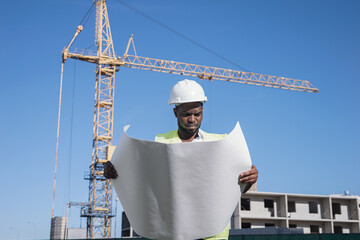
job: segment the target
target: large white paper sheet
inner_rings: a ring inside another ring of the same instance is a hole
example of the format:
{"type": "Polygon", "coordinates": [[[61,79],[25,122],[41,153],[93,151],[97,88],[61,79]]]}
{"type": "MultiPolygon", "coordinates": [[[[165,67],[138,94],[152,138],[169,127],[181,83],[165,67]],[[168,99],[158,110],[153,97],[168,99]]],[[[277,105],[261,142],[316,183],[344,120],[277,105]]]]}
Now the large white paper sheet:
{"type": "Polygon", "coordinates": [[[118,173],[117,179],[113,180],[113,185],[130,222],[137,233],[147,238],[154,239],[166,239],[185,240],[203,238],[216,235],[225,229],[240,198],[240,189],[238,183],[239,174],[251,168],[251,161],[247,145],[238,122],[233,131],[222,140],[210,142],[198,142],[167,144],[131,138],[126,133],[127,127],[125,127],[115,151],[111,160],[118,173]]]}

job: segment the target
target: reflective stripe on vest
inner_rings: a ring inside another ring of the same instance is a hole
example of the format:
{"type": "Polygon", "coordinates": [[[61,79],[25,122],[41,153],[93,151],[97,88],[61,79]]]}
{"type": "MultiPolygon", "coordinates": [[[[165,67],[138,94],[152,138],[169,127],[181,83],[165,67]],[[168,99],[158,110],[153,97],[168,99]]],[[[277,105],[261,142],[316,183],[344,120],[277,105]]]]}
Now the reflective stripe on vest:
{"type": "MultiPolygon", "coordinates": [[[[169,143],[180,143],[182,142],[178,134],[177,130],[174,130],[164,134],[160,134],[156,135],[155,140],[156,142],[169,143]]],[[[203,132],[204,136],[204,142],[215,141],[220,140],[226,137],[228,135],[226,134],[215,134],[203,132]]]]}

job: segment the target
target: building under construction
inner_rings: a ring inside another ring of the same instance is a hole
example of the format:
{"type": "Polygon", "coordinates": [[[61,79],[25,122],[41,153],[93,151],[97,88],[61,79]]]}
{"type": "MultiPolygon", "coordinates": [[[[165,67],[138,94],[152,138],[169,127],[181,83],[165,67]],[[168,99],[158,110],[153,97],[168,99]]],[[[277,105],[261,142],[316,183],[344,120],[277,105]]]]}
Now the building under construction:
{"type": "MultiPolygon", "coordinates": [[[[356,234],[360,233],[360,196],[345,194],[320,195],[300,194],[276,193],[252,191],[248,191],[240,200],[230,220],[230,236],[249,235],[266,235],[289,234],[356,234]]],[[[55,218],[52,222],[52,226],[51,239],[81,239],[86,238],[86,229],[70,229],[69,234],[66,225],[66,217],[62,218],[55,218]]],[[[134,230],[127,218],[124,211],[122,215],[121,234],[121,238],[141,238],[134,230]]]]}

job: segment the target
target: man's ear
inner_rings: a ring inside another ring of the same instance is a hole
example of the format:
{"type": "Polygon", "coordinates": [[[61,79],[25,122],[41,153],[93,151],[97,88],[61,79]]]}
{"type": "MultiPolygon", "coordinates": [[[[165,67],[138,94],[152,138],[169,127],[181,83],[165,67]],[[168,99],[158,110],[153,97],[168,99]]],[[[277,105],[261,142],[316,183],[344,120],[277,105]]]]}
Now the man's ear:
{"type": "Polygon", "coordinates": [[[177,118],[177,108],[173,108],[173,111],[176,118],[177,118]]]}

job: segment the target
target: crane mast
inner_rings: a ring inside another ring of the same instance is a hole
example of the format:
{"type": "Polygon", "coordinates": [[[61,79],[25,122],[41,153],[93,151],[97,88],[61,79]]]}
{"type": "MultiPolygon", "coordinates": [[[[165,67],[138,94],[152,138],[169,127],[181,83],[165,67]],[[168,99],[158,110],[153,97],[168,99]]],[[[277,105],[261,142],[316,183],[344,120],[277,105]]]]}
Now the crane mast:
{"type": "Polygon", "coordinates": [[[82,216],[87,218],[87,237],[91,239],[96,238],[106,238],[111,236],[110,231],[110,220],[112,216],[111,205],[111,181],[105,179],[103,176],[104,163],[110,160],[109,150],[112,145],[113,137],[114,92],[116,66],[107,63],[102,59],[115,58],[115,53],[111,33],[109,20],[105,0],[95,0],[96,8],[95,41],[97,48],[96,74],[95,91],[94,116],[93,123],[93,138],[92,161],[90,168],[90,173],[87,178],[89,181],[89,203],[88,207],[82,216]]]}
{"type": "Polygon", "coordinates": [[[79,26],[73,38],[68,46],[63,51],[62,55],[64,64],[67,58],[72,58],[96,64],[95,101],[94,105],[93,132],[93,139],[92,160],[89,173],[85,178],[89,183],[89,202],[84,204],[84,208],[81,213],[81,217],[87,217],[87,238],[91,239],[96,238],[107,238],[111,237],[110,225],[110,219],[115,216],[112,212],[112,204],[111,181],[103,178],[104,164],[110,160],[114,147],[112,144],[113,137],[114,98],[115,74],[119,67],[124,67],[175,74],[197,77],[201,79],[211,80],[217,80],[262,86],[314,93],[319,91],[310,82],[296,79],[240,71],[199,65],[159,59],[137,56],[132,35],[130,38],[125,53],[122,57],[116,57],[111,34],[110,26],[106,4],[106,0],[93,0],[96,7],[95,42],[97,49],[96,53],[86,50],[68,50],[74,40],[82,30],[82,26],[79,26]],[[135,55],[129,55],[128,52],[131,43],[134,49],[135,55]]]}

